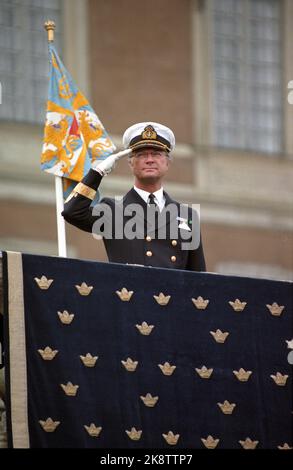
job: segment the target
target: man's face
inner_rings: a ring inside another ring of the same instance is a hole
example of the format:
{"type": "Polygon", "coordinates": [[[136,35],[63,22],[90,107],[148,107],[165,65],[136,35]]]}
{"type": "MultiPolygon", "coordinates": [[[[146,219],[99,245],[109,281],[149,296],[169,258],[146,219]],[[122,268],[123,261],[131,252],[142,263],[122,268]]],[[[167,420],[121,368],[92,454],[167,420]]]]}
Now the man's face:
{"type": "Polygon", "coordinates": [[[164,177],[168,170],[169,166],[169,158],[167,153],[163,150],[153,147],[146,147],[137,150],[134,152],[129,161],[133,174],[137,180],[145,182],[151,182],[160,180],[164,177]]]}

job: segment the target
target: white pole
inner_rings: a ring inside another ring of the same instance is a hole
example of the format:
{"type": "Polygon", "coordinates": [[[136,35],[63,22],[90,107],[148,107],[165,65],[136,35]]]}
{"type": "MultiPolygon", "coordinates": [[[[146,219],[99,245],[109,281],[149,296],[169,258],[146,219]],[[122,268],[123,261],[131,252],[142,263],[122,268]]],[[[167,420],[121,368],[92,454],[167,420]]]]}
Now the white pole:
{"type": "Polygon", "coordinates": [[[62,177],[58,176],[55,176],[55,185],[56,207],[57,226],[58,244],[58,255],[61,257],[67,257],[66,240],[65,221],[61,214],[64,208],[63,193],[62,177]]]}

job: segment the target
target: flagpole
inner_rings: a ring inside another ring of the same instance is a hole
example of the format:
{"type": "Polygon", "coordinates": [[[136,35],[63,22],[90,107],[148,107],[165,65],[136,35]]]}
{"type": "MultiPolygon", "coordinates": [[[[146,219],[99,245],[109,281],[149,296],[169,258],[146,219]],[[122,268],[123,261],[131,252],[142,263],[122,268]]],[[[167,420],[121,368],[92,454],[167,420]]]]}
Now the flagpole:
{"type": "MultiPolygon", "coordinates": [[[[61,214],[64,208],[63,189],[62,181],[62,177],[58,176],[55,176],[55,187],[56,209],[57,226],[58,248],[58,255],[61,257],[67,257],[66,238],[65,221],[61,214]]],[[[44,27],[48,34],[48,42],[54,42],[54,35],[55,25],[54,21],[50,21],[50,20],[44,23],[44,27]]]]}

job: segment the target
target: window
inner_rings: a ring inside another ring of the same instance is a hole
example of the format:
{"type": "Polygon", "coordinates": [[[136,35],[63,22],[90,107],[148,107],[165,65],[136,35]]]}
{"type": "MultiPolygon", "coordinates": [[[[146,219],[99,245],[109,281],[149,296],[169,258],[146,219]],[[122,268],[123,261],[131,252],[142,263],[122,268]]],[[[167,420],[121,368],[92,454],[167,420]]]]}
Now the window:
{"type": "Polygon", "coordinates": [[[214,72],[212,82],[213,95],[212,106],[213,115],[212,132],[213,144],[220,147],[245,149],[271,153],[281,152],[283,148],[282,95],[282,54],[281,25],[282,2],[278,0],[212,0],[211,18],[212,22],[212,63],[214,72]]]}
{"type": "Polygon", "coordinates": [[[2,103],[0,107],[0,119],[36,123],[44,121],[46,101],[48,92],[48,65],[47,34],[43,27],[43,23],[50,18],[55,21],[57,29],[55,41],[60,53],[61,9],[61,0],[0,0],[0,79],[2,87],[2,103]]]}

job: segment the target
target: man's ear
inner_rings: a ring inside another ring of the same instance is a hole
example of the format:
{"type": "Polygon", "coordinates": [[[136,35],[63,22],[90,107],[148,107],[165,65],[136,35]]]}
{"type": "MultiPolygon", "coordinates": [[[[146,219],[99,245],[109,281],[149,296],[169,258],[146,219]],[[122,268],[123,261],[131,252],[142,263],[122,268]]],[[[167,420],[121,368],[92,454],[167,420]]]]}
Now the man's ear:
{"type": "Polygon", "coordinates": [[[133,167],[133,160],[132,162],[133,157],[131,155],[128,159],[128,164],[132,169],[133,167]]]}

